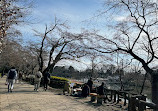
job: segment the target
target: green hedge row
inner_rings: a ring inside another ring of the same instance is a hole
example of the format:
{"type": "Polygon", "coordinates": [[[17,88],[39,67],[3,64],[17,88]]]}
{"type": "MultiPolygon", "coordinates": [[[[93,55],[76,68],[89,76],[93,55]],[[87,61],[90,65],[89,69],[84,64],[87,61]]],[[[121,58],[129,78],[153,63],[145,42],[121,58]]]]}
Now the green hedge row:
{"type": "Polygon", "coordinates": [[[63,88],[65,83],[65,82],[69,82],[70,81],[66,78],[54,76],[51,76],[50,82],[50,86],[56,88],[63,88]]]}
{"type": "Polygon", "coordinates": [[[62,81],[70,81],[68,79],[63,77],[51,76],[52,81],[53,80],[62,81]]]}

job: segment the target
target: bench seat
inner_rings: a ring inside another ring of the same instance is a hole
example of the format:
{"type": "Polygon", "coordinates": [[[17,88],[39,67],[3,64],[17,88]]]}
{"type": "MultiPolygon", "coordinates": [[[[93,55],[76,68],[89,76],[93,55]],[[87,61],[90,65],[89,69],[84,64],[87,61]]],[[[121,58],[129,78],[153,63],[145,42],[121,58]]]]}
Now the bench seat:
{"type": "Polygon", "coordinates": [[[91,102],[92,102],[96,101],[97,95],[97,93],[91,93],[89,94],[91,97],[91,102]]]}

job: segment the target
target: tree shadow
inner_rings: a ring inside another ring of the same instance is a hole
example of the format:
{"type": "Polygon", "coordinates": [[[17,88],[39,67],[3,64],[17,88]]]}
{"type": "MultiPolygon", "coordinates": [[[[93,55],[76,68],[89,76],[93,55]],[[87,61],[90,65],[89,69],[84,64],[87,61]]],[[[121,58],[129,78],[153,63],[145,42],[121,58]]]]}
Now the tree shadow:
{"type": "Polygon", "coordinates": [[[95,102],[88,101],[86,102],[85,103],[91,106],[97,107],[102,106],[102,104],[98,104],[95,102]]]}
{"type": "Polygon", "coordinates": [[[5,91],[0,92],[0,94],[12,94],[19,93],[28,94],[37,93],[34,91],[30,91],[26,90],[16,91],[8,92],[7,90],[5,91]]]}

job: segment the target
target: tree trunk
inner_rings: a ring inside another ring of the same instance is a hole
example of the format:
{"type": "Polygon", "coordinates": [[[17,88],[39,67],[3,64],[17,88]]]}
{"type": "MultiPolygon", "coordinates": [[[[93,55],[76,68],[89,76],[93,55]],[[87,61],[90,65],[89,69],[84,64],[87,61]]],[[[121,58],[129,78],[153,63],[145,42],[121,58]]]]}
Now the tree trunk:
{"type": "MultiPolygon", "coordinates": [[[[152,77],[152,102],[156,104],[158,104],[158,74],[153,74],[152,77]]],[[[154,110],[154,111],[158,111],[158,110],[154,110]]]]}
{"type": "Polygon", "coordinates": [[[144,89],[145,82],[147,77],[147,72],[144,77],[143,83],[141,89],[140,93],[141,95],[144,89]]]}
{"type": "Polygon", "coordinates": [[[44,69],[45,70],[41,73],[43,73],[43,75],[48,71],[52,73],[55,65],[57,63],[53,63],[50,65],[46,67],[48,68],[44,69]]]}

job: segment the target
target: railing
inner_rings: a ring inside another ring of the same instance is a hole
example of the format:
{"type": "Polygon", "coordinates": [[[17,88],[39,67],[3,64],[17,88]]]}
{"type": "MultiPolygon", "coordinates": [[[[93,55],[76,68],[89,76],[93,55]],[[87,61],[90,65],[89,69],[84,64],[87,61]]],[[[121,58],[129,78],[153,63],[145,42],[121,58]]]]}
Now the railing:
{"type": "Polygon", "coordinates": [[[150,103],[146,101],[147,96],[145,95],[140,95],[132,93],[130,93],[127,91],[120,91],[108,89],[106,90],[110,93],[107,94],[110,95],[110,101],[117,102],[115,103],[120,103],[118,102],[122,100],[124,101],[123,105],[126,106],[127,104],[127,100],[128,102],[128,111],[134,111],[138,110],[139,111],[143,111],[147,109],[147,106],[149,110],[150,109],[158,110],[158,105],[154,104],[155,103],[150,103]]]}

